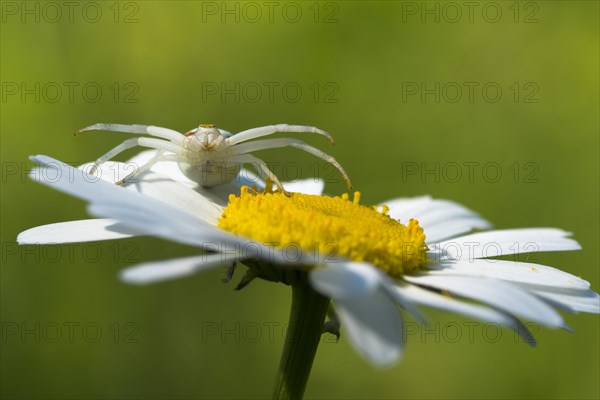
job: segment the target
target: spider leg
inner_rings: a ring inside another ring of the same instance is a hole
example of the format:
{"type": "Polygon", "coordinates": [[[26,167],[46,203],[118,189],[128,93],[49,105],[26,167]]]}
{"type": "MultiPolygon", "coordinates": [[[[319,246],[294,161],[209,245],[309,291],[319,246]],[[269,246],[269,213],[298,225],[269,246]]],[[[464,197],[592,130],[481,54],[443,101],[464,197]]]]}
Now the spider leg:
{"type": "Polygon", "coordinates": [[[244,143],[229,147],[230,154],[234,155],[250,153],[256,151],[272,148],[276,148],[289,146],[292,143],[305,143],[299,139],[291,138],[278,138],[276,139],[266,139],[244,143]]]}
{"type": "Polygon", "coordinates": [[[338,169],[342,176],[349,190],[352,190],[352,184],[348,175],[340,164],[339,164],[335,158],[324,152],[312,146],[308,145],[304,143],[290,143],[289,146],[297,148],[305,151],[312,154],[317,157],[331,164],[338,169]]]}
{"type": "Polygon", "coordinates": [[[318,128],[311,126],[280,124],[274,125],[254,128],[240,132],[226,139],[226,142],[230,145],[237,144],[252,139],[269,135],[276,133],[315,133],[324,136],[329,139],[332,144],[335,144],[334,140],[330,134],[318,128]]]}
{"type": "Polygon", "coordinates": [[[128,149],[138,146],[151,148],[171,152],[177,154],[181,152],[182,148],[176,144],[164,140],[142,137],[126,140],[96,160],[89,172],[92,175],[101,164],[128,149]]]}
{"type": "Polygon", "coordinates": [[[348,188],[352,190],[352,185],[348,176],[343,167],[339,164],[335,158],[327,154],[316,148],[309,145],[298,139],[286,138],[280,138],[276,139],[266,139],[237,145],[231,148],[231,155],[243,154],[264,149],[290,146],[300,149],[312,154],[321,159],[335,166],[342,175],[345,182],[348,188]]]}
{"type": "Polygon", "coordinates": [[[108,124],[107,124],[99,123],[78,130],[75,134],[76,137],[88,131],[99,130],[111,131],[138,134],[147,134],[151,136],[168,140],[174,143],[182,145],[186,137],[177,131],[165,128],[155,126],[139,125],[108,124]]]}
{"type": "Polygon", "coordinates": [[[141,174],[146,171],[158,162],[163,161],[178,161],[179,157],[175,154],[164,155],[164,151],[160,150],[153,157],[144,164],[137,168],[122,179],[114,183],[120,185],[133,178],[141,174]]]}
{"type": "Polygon", "coordinates": [[[279,180],[276,176],[268,167],[264,161],[256,157],[249,154],[245,154],[241,155],[236,155],[230,158],[227,162],[236,162],[252,164],[257,170],[261,174],[267,178],[271,179],[276,185],[279,190],[286,195],[289,195],[279,180]]]}

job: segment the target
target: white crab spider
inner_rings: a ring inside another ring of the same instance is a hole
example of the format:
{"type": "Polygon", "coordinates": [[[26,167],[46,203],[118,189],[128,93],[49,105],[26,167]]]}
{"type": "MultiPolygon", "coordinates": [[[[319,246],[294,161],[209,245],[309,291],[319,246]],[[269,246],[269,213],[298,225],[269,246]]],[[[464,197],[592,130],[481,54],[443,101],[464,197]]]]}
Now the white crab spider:
{"type": "Polygon", "coordinates": [[[327,137],[333,145],[334,140],[327,132],[311,126],[279,124],[245,130],[234,135],[213,125],[202,125],[183,134],[174,130],[156,126],[136,125],[106,124],[99,123],[79,130],[74,135],[79,135],[86,131],[101,130],[138,134],[146,134],[153,137],[139,137],[126,140],[96,160],[89,172],[93,174],[100,165],[127,149],[138,146],[152,148],[158,150],[155,156],[117,183],[120,184],[142,173],[159,161],[175,161],[186,176],[204,187],[210,187],[230,182],[235,178],[244,164],[252,164],[258,172],[273,181],[282,192],[286,193],[281,183],[264,161],[247,153],[259,150],[290,146],[306,151],[330,163],[340,171],[348,187],[352,187],[348,176],[340,164],[331,156],[297,139],[291,138],[278,138],[247,142],[249,140],[277,133],[315,133],[327,137]]]}

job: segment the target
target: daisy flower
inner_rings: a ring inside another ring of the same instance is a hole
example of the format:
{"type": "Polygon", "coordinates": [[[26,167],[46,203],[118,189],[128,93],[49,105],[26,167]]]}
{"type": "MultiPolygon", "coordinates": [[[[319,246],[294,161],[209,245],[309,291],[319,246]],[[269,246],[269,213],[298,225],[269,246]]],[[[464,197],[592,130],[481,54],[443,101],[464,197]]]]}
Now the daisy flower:
{"type": "MultiPolygon", "coordinates": [[[[323,182],[300,181],[284,187],[291,195],[272,190],[250,174],[229,184],[209,190],[199,188],[182,174],[173,162],[158,162],[135,183],[122,187],[112,184],[127,175],[127,163],[105,163],[97,172],[103,179],[45,156],[36,156],[31,159],[42,165],[31,172],[34,180],[87,201],[89,213],[100,219],[67,222],[34,228],[19,234],[18,243],[58,243],[112,239],[142,235],[151,235],[209,250],[203,255],[140,264],[121,271],[121,279],[129,283],[144,284],[177,278],[240,261],[250,267],[245,282],[258,277],[316,291],[294,290],[290,325],[323,324],[330,298],[348,340],[359,354],[376,366],[389,366],[401,358],[404,343],[401,314],[398,306],[419,320],[425,320],[418,307],[422,305],[505,326],[516,331],[528,344],[535,345],[535,340],[521,320],[526,320],[552,328],[570,329],[557,311],[600,313],[600,298],[587,281],[552,267],[532,263],[502,260],[493,257],[535,252],[579,250],[580,246],[567,232],[556,228],[530,228],[490,230],[491,224],[472,211],[454,202],[423,197],[396,199],[371,207],[360,204],[360,193],[336,197],[322,196],[323,182]],[[313,305],[313,322],[305,322],[306,315],[294,311],[301,303],[313,305]]],[[[321,329],[314,334],[291,332],[286,339],[279,380],[287,382],[290,374],[308,376],[321,329]],[[310,360],[290,361],[302,358],[305,348],[313,348],[310,360]],[[308,370],[301,371],[296,363],[308,363],[308,370]]],[[[276,386],[275,398],[303,391],[288,382],[276,386]]],[[[153,156],[145,151],[131,161],[139,165],[153,156]]]]}

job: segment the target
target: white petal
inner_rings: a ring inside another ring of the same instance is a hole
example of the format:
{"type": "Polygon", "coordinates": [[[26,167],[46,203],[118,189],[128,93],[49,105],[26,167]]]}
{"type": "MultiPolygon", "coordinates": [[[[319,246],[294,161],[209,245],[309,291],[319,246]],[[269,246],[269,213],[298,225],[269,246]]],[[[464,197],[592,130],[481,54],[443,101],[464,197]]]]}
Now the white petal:
{"type": "Polygon", "coordinates": [[[192,218],[184,213],[176,214],[176,210],[171,209],[168,205],[158,202],[151,204],[145,203],[136,208],[124,207],[118,202],[112,203],[106,202],[102,204],[92,204],[87,208],[91,214],[96,216],[114,218],[129,226],[142,232],[176,242],[199,247],[215,252],[238,255],[242,258],[262,259],[269,262],[287,265],[301,265],[309,263],[312,259],[309,254],[306,258],[296,257],[291,258],[284,252],[272,247],[243,238],[231,235],[215,227],[210,226],[192,218]],[[162,218],[166,215],[170,218],[162,218]]]}
{"type": "Polygon", "coordinates": [[[45,225],[29,229],[19,234],[16,241],[20,244],[48,244],[85,242],[118,239],[141,235],[133,230],[124,226],[117,221],[112,219],[89,219],[84,220],[65,222],[45,225]]]}
{"type": "Polygon", "coordinates": [[[426,225],[430,226],[452,219],[462,217],[480,218],[478,214],[455,202],[443,199],[431,199],[427,206],[416,213],[418,219],[426,225]]]}
{"type": "Polygon", "coordinates": [[[36,156],[31,159],[47,166],[33,169],[30,174],[31,178],[59,190],[90,202],[89,208],[97,217],[112,218],[141,233],[152,234],[177,242],[201,247],[216,251],[229,251],[241,249],[250,256],[270,257],[273,262],[285,260],[280,253],[263,245],[239,239],[219,229],[184,211],[175,208],[165,203],[100,179],[47,156],[36,156]]]}
{"type": "Polygon", "coordinates": [[[567,237],[571,233],[555,228],[525,228],[521,229],[500,230],[475,233],[441,242],[433,246],[431,253],[435,257],[472,260],[476,258],[495,257],[495,256],[525,253],[532,253],[550,251],[565,251],[582,249],[576,241],[567,237]]]}
{"type": "MultiPolygon", "coordinates": [[[[123,185],[127,189],[141,193],[147,196],[164,202],[185,211],[210,223],[215,225],[217,220],[222,213],[222,208],[201,194],[187,186],[175,181],[168,177],[150,170],[130,180],[123,185]]],[[[133,163],[123,163],[108,161],[100,166],[93,175],[111,183],[121,180],[139,166],[133,163]]],[[[89,171],[92,163],[87,163],[78,168],[83,171],[89,171]]]]}
{"type": "Polygon", "coordinates": [[[323,193],[324,185],[324,181],[319,179],[318,180],[312,179],[303,179],[290,182],[283,182],[284,188],[289,192],[294,192],[306,194],[320,195],[323,193]]]}
{"type": "Polygon", "coordinates": [[[184,211],[212,225],[216,225],[218,219],[222,213],[222,208],[197,192],[176,182],[153,173],[148,173],[143,179],[140,184],[135,184],[135,189],[147,196],[159,200],[176,208],[184,211]]]}
{"type": "MultiPolygon", "coordinates": [[[[112,161],[106,161],[105,163],[101,164],[91,176],[95,177],[96,180],[102,180],[113,184],[124,178],[131,173],[136,171],[139,165],[112,161]]],[[[76,167],[80,170],[88,174],[94,164],[93,162],[89,162],[76,167]]],[[[140,178],[134,178],[135,182],[140,178]]]]}
{"type": "Polygon", "coordinates": [[[401,292],[397,290],[398,281],[394,280],[387,275],[381,274],[381,284],[384,289],[393,300],[395,302],[404,310],[410,314],[418,321],[422,323],[427,323],[427,318],[423,314],[416,306],[414,302],[408,297],[401,292]]]}
{"type": "Polygon", "coordinates": [[[423,197],[394,199],[386,203],[390,209],[389,214],[391,217],[399,220],[404,223],[413,218],[418,220],[420,225],[424,228],[427,244],[432,243],[470,231],[474,229],[487,229],[491,227],[491,224],[474,212],[457,203],[448,200],[438,199],[433,199],[429,196],[421,196],[423,197]]]}
{"type": "Polygon", "coordinates": [[[382,203],[389,207],[389,215],[394,218],[404,222],[412,218],[423,215],[424,210],[434,201],[430,196],[420,196],[420,197],[392,199],[382,203]]]}
{"type": "Polygon", "coordinates": [[[333,263],[320,267],[312,269],[309,274],[311,284],[315,290],[328,297],[332,297],[343,327],[352,344],[360,354],[372,363],[379,366],[386,366],[390,365],[398,360],[402,351],[402,339],[401,320],[397,309],[390,298],[380,286],[382,276],[372,265],[365,263],[350,262],[346,263],[333,263]]]}
{"type": "Polygon", "coordinates": [[[212,224],[202,221],[202,215],[197,216],[171,206],[163,202],[129,189],[118,186],[59,161],[46,156],[36,156],[31,159],[46,166],[45,167],[35,168],[30,172],[30,177],[35,181],[49,185],[53,188],[88,201],[93,204],[109,204],[120,207],[126,210],[137,210],[140,214],[147,213],[149,218],[160,218],[164,221],[172,220],[189,220],[208,226],[212,224]]]}
{"type": "Polygon", "coordinates": [[[436,276],[428,274],[405,276],[404,279],[414,284],[445,290],[453,294],[467,298],[477,300],[514,315],[552,327],[566,327],[562,317],[553,309],[535,296],[517,286],[504,281],[486,278],[478,278],[458,276],[436,276]]]}
{"type": "Polygon", "coordinates": [[[366,292],[363,296],[358,296],[339,299],[334,299],[334,303],[343,328],[351,343],[357,352],[373,364],[380,367],[390,366],[401,357],[403,341],[400,314],[394,304],[384,291],[380,290],[366,292]]]}
{"type": "Polygon", "coordinates": [[[412,218],[417,218],[425,224],[432,224],[447,220],[449,218],[468,216],[473,217],[479,215],[474,212],[457,203],[449,200],[439,199],[433,199],[429,196],[423,196],[412,198],[400,198],[391,200],[381,204],[386,204],[389,208],[389,215],[394,218],[405,222],[412,218]]]}
{"type": "Polygon", "coordinates": [[[371,264],[354,262],[341,262],[339,263],[332,263],[317,267],[312,269],[309,274],[310,281],[313,288],[324,296],[339,299],[345,299],[354,296],[361,296],[378,289],[381,280],[381,276],[371,264]]]}
{"type": "Polygon", "coordinates": [[[521,335],[526,343],[535,346],[536,342],[531,333],[519,320],[508,314],[488,307],[462,301],[427,290],[416,285],[401,283],[396,287],[396,291],[409,300],[416,303],[462,315],[487,322],[494,323],[506,326],[512,329],[521,335]]]}
{"type": "Polygon", "coordinates": [[[523,288],[527,289],[552,305],[572,313],[585,312],[589,313],[600,314],[600,296],[592,290],[580,290],[552,288],[530,285],[522,285],[523,288]]]}
{"type": "Polygon", "coordinates": [[[194,218],[193,215],[166,205],[165,203],[158,201],[135,191],[118,186],[59,161],[46,156],[36,156],[31,158],[32,160],[46,166],[35,168],[29,174],[32,180],[48,185],[57,190],[59,190],[92,203],[101,203],[106,202],[113,203],[117,202],[126,208],[137,208],[147,204],[151,207],[164,208],[170,210],[173,215],[184,215],[190,218],[194,218]]]}
{"type": "Polygon", "coordinates": [[[141,285],[176,279],[192,275],[215,267],[227,265],[237,260],[237,257],[226,257],[222,254],[204,254],[204,255],[144,263],[125,269],[120,272],[120,277],[123,282],[141,285]]]}
{"type": "Polygon", "coordinates": [[[416,303],[464,315],[473,318],[485,321],[506,325],[510,322],[506,315],[488,307],[466,302],[447,296],[442,295],[412,284],[399,284],[396,288],[397,291],[407,298],[416,303]]]}
{"type": "Polygon", "coordinates": [[[431,271],[427,272],[431,275],[439,275],[443,276],[454,275],[495,278],[518,283],[524,283],[562,288],[570,288],[584,290],[589,288],[589,282],[568,273],[555,268],[538,264],[492,259],[473,259],[475,260],[448,261],[430,265],[431,271]]]}
{"type": "Polygon", "coordinates": [[[467,216],[463,217],[458,217],[423,226],[426,237],[426,244],[436,243],[442,240],[456,236],[477,229],[487,229],[491,228],[491,224],[489,222],[478,217],[470,217],[467,216]]]}
{"type": "Polygon", "coordinates": [[[180,243],[206,248],[212,244],[218,244],[220,239],[218,229],[202,224],[200,220],[195,220],[191,217],[167,212],[177,210],[167,210],[156,206],[156,204],[150,204],[146,203],[138,208],[126,207],[116,201],[115,203],[92,204],[88,206],[88,212],[92,215],[100,217],[106,217],[118,220],[125,225],[142,232],[147,235],[152,235],[180,243]]]}

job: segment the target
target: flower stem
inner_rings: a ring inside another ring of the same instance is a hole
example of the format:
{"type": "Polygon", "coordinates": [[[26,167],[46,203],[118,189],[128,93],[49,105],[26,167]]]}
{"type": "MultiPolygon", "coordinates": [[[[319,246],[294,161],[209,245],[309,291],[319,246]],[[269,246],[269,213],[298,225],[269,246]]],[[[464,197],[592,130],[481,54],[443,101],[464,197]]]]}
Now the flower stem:
{"type": "Polygon", "coordinates": [[[329,299],[320,295],[311,288],[306,281],[297,281],[292,286],[292,301],[289,324],[287,330],[285,342],[273,395],[273,399],[302,399],[309,377],[313,361],[317,350],[329,304],[329,299]]]}

